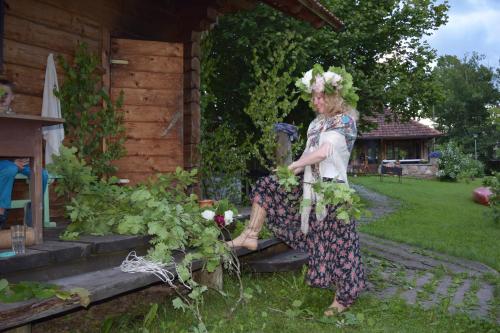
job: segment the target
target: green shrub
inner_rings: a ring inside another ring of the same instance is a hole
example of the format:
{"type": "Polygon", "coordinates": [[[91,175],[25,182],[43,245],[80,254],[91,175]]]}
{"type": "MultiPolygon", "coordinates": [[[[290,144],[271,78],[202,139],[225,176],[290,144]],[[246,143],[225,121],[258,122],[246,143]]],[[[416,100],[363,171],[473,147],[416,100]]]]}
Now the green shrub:
{"type": "Polygon", "coordinates": [[[493,194],[489,199],[491,209],[491,213],[493,217],[494,222],[499,225],[500,221],[500,172],[496,172],[493,176],[484,178],[483,185],[490,187],[493,194]]]}
{"type": "Polygon", "coordinates": [[[441,152],[441,156],[438,160],[439,169],[437,173],[437,177],[442,180],[455,181],[462,179],[472,179],[475,177],[480,177],[484,175],[484,166],[481,162],[474,159],[469,155],[463,153],[459,146],[451,140],[450,142],[440,147],[441,152]]]}

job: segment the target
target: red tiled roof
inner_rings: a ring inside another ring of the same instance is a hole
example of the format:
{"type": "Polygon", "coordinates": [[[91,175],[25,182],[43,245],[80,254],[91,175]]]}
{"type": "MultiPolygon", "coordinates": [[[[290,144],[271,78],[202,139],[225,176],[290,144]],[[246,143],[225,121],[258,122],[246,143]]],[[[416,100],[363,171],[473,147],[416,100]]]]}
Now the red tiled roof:
{"type": "Polygon", "coordinates": [[[368,121],[378,125],[373,131],[362,133],[358,136],[358,139],[374,139],[397,138],[401,139],[422,138],[430,138],[444,135],[440,131],[420,123],[414,120],[410,120],[409,122],[402,122],[395,120],[391,121],[390,116],[391,116],[390,111],[386,111],[385,114],[380,114],[377,116],[372,118],[368,118],[368,121]]]}

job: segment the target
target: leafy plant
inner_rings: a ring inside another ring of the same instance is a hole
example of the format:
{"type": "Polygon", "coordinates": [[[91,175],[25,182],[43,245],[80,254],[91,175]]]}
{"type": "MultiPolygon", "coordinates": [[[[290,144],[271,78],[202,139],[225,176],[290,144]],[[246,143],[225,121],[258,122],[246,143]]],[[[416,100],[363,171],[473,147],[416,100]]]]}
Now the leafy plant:
{"type": "Polygon", "coordinates": [[[224,198],[231,198],[232,202],[239,203],[241,196],[241,183],[238,182],[245,176],[247,168],[247,162],[250,156],[250,146],[248,142],[238,146],[235,130],[231,128],[228,124],[223,123],[214,128],[208,124],[202,125],[202,136],[199,149],[201,155],[200,174],[202,188],[205,197],[217,200],[224,198]]]}
{"type": "Polygon", "coordinates": [[[463,153],[458,145],[452,141],[450,141],[441,147],[441,156],[438,160],[438,167],[439,169],[437,175],[439,179],[443,180],[456,181],[463,178],[467,179],[484,174],[484,166],[478,161],[473,160],[471,156],[463,153]]]}
{"type": "Polygon", "coordinates": [[[81,192],[84,188],[97,181],[97,177],[93,175],[91,167],[86,164],[84,160],[79,159],[77,156],[77,149],[73,147],[68,148],[64,146],[61,146],[59,152],[59,156],[55,155],[53,156],[54,162],[48,165],[47,166],[48,170],[53,174],[60,176],[55,191],[59,196],[63,196],[68,200],[74,197],[77,193],[81,192]]]}
{"type": "Polygon", "coordinates": [[[254,79],[257,83],[250,93],[250,100],[244,111],[250,118],[258,133],[250,134],[254,141],[252,152],[262,166],[269,170],[276,167],[276,134],[274,128],[275,123],[283,122],[285,117],[294,109],[298,102],[298,93],[289,91],[294,80],[291,75],[295,71],[297,60],[303,49],[294,40],[296,36],[291,30],[279,34],[279,39],[272,44],[270,40],[264,41],[262,45],[253,48],[253,57],[251,61],[253,70],[254,79]],[[258,51],[264,50],[273,50],[264,57],[258,51]],[[292,64],[287,64],[287,61],[292,61],[292,64]]]}
{"type": "Polygon", "coordinates": [[[493,176],[487,177],[483,180],[483,185],[490,187],[493,194],[489,197],[489,201],[491,209],[491,213],[493,217],[493,221],[498,225],[500,222],[500,172],[496,172],[493,176]]]}
{"type": "Polygon", "coordinates": [[[286,166],[279,166],[276,172],[278,179],[279,184],[284,187],[284,188],[287,192],[291,192],[292,188],[299,185],[299,182],[297,176],[286,166]]]}
{"type": "Polygon", "coordinates": [[[75,288],[68,291],[64,290],[59,286],[52,284],[30,281],[23,281],[15,284],[11,284],[5,279],[0,279],[0,302],[7,303],[19,302],[34,298],[39,299],[46,299],[56,297],[62,300],[69,300],[73,295],[77,295],[80,297],[80,301],[83,306],[87,306],[90,301],[88,297],[89,294],[87,290],[82,288],[75,288]]]}
{"type": "MultiPolygon", "coordinates": [[[[117,186],[115,177],[105,180],[97,180],[91,177],[91,168],[77,159],[74,149],[63,150],[61,157],[54,162],[54,169],[74,176],[75,180],[70,185],[63,183],[58,191],[62,193],[72,192],[74,195],[66,208],[71,221],[63,235],[63,239],[76,239],[82,234],[103,235],[111,233],[152,236],[150,248],[146,259],[156,263],[170,264],[174,262],[173,251],[181,251],[185,253],[183,259],[174,266],[179,280],[191,290],[187,296],[181,293],[174,301],[174,307],[191,311],[203,326],[203,321],[199,308],[203,301],[202,295],[207,288],[195,282],[191,275],[191,261],[200,259],[204,261],[204,269],[212,273],[223,262],[227,267],[239,269],[227,247],[219,238],[221,231],[216,224],[202,217],[197,196],[189,193],[188,189],[197,181],[197,170],[185,171],[180,168],[170,174],[159,174],[154,180],[132,187],[117,186]],[[77,170],[71,171],[71,166],[77,170]]],[[[231,206],[227,200],[218,203],[222,210],[231,206]]]]}
{"type": "Polygon", "coordinates": [[[114,103],[108,94],[101,86],[101,73],[99,69],[100,62],[97,56],[91,53],[85,43],[79,43],[76,48],[73,63],[68,63],[66,59],[61,56],[57,59],[63,70],[65,79],[59,90],[53,93],[60,99],[62,112],[65,119],[65,131],[70,145],[77,148],[79,156],[85,159],[92,167],[98,177],[109,176],[117,170],[110,162],[124,156],[125,150],[123,145],[125,140],[125,129],[123,125],[123,114],[117,111],[123,104],[123,91],[114,103]]]}
{"type": "Polygon", "coordinates": [[[351,219],[357,219],[361,217],[362,209],[361,198],[357,195],[355,190],[346,186],[345,184],[333,182],[324,182],[320,181],[313,184],[314,191],[320,195],[319,198],[320,198],[316,204],[317,209],[327,209],[327,204],[335,208],[336,218],[346,223],[350,223],[351,219]]]}

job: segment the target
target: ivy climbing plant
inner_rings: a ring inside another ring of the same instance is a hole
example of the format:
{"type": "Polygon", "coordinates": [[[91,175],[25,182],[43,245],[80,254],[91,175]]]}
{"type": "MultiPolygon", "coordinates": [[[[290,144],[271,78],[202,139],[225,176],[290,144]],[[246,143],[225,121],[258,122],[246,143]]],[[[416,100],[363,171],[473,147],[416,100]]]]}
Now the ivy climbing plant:
{"type": "Polygon", "coordinates": [[[244,111],[250,118],[257,130],[253,135],[253,154],[266,169],[271,170],[275,168],[276,135],[273,124],[282,122],[289,113],[294,109],[298,102],[298,93],[293,90],[293,74],[295,70],[297,61],[303,51],[296,39],[295,33],[289,30],[279,34],[280,38],[273,44],[269,41],[265,41],[263,45],[256,46],[253,50],[252,63],[254,78],[257,83],[250,93],[250,100],[244,111]],[[271,54],[259,54],[259,49],[272,50],[271,54]]]}
{"type": "Polygon", "coordinates": [[[78,43],[72,64],[60,55],[57,60],[63,69],[65,79],[60,87],[59,91],[55,91],[55,95],[60,99],[62,112],[65,121],[65,133],[70,145],[77,148],[80,157],[85,159],[92,167],[96,175],[100,177],[106,177],[113,174],[117,168],[109,163],[125,155],[124,143],[125,139],[125,129],[123,123],[123,115],[119,110],[123,103],[123,93],[122,91],[116,101],[112,101],[109,95],[102,86],[100,64],[97,56],[89,51],[86,43],[78,43]]]}

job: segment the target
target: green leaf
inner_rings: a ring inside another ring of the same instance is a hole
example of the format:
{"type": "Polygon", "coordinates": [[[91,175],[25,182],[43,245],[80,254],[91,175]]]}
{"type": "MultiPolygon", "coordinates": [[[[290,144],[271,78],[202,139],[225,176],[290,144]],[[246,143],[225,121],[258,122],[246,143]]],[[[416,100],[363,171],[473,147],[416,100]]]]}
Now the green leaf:
{"type": "Polygon", "coordinates": [[[337,218],[346,222],[349,221],[349,215],[346,211],[342,211],[337,214],[337,218]]]}
{"type": "Polygon", "coordinates": [[[5,279],[0,279],[0,292],[1,292],[8,287],[9,284],[7,280],[5,279]]]}
{"type": "Polygon", "coordinates": [[[74,288],[70,289],[70,293],[78,295],[80,299],[80,303],[83,307],[87,307],[90,303],[90,293],[87,289],[79,287],[74,288]]]}
{"type": "Polygon", "coordinates": [[[158,315],[158,304],[156,303],[154,303],[150,308],[144,319],[143,325],[146,327],[147,327],[151,326],[154,320],[157,319],[158,315]]]}
{"type": "Polygon", "coordinates": [[[186,306],[184,302],[178,297],[177,296],[174,300],[173,298],[172,304],[175,310],[176,309],[182,309],[184,310],[186,306]]]}

